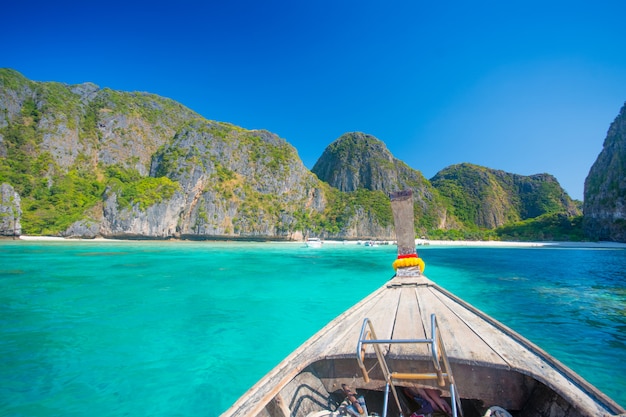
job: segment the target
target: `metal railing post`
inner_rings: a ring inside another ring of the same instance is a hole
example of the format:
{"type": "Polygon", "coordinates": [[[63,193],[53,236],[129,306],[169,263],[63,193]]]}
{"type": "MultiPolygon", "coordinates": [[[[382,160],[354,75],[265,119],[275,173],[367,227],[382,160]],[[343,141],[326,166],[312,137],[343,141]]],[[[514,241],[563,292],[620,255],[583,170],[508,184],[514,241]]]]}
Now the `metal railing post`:
{"type": "Polygon", "coordinates": [[[364,382],[370,382],[369,374],[364,363],[367,344],[373,345],[376,358],[386,382],[384,401],[383,417],[387,416],[389,389],[391,389],[393,395],[401,416],[404,415],[393,379],[402,380],[428,380],[436,379],[441,387],[445,386],[445,380],[449,381],[453,417],[463,416],[463,411],[443,342],[437,323],[435,314],[431,314],[431,338],[421,339],[378,339],[372,324],[368,317],[364,319],[356,349],[358,365],[362,371],[364,382]],[[430,347],[433,365],[435,369],[435,374],[423,373],[392,373],[390,370],[380,347],[381,344],[426,344],[430,347]]]}

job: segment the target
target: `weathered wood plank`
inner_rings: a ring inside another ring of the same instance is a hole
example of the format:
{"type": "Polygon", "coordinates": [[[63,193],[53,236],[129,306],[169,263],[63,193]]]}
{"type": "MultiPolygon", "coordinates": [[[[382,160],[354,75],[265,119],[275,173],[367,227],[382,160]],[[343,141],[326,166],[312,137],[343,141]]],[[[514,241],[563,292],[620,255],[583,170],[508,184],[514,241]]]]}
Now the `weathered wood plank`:
{"type": "MultiPolygon", "coordinates": [[[[350,326],[344,329],[341,333],[337,332],[334,336],[331,345],[328,346],[328,356],[345,355],[354,355],[356,361],[356,348],[360,332],[364,319],[368,317],[373,324],[375,331],[379,339],[386,339],[390,338],[393,327],[394,319],[398,305],[399,292],[391,291],[385,291],[378,298],[372,299],[360,309],[344,319],[350,323],[350,326]]],[[[373,353],[373,349],[370,345],[367,349],[368,354],[373,353]]],[[[387,348],[382,350],[386,352],[387,348]]]]}
{"type": "MultiPolygon", "coordinates": [[[[400,289],[401,294],[393,332],[393,339],[397,340],[406,339],[427,339],[427,333],[422,315],[416,287],[412,286],[407,286],[400,289]]],[[[430,351],[427,344],[397,344],[390,347],[390,352],[394,355],[400,356],[413,355],[428,356],[430,351]]]]}
{"type": "Polygon", "coordinates": [[[419,291],[424,318],[430,318],[431,314],[435,314],[448,357],[467,363],[489,363],[495,366],[507,367],[507,363],[499,355],[481,336],[474,331],[470,324],[473,319],[468,316],[460,316],[450,308],[453,300],[443,300],[439,297],[440,293],[430,286],[420,286],[419,291]]]}

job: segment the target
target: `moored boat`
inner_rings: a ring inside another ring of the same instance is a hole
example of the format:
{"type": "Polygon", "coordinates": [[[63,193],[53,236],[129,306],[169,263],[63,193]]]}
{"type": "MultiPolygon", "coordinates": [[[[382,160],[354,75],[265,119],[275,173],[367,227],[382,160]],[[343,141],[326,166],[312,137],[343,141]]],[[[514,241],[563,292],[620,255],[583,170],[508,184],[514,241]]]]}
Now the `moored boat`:
{"type": "Polygon", "coordinates": [[[306,246],[312,248],[321,248],[323,243],[321,239],[312,237],[306,239],[306,246]]]}
{"type": "Polygon", "coordinates": [[[394,263],[396,274],[386,284],[332,321],[286,358],[241,397],[221,416],[270,416],[291,417],[351,415],[406,415],[435,413],[469,417],[480,416],[553,417],[614,416],[626,413],[622,407],[530,341],[423,276],[424,264],[415,251],[412,198],[410,192],[392,194],[392,206],[398,239],[398,257],[394,263]]]}

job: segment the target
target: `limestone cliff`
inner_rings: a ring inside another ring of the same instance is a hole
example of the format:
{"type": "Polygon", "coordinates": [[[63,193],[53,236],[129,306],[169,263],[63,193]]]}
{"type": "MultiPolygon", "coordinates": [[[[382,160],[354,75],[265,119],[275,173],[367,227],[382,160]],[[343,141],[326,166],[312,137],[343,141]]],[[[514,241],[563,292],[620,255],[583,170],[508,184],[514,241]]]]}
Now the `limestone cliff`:
{"type": "Polygon", "coordinates": [[[387,193],[409,189],[413,190],[416,224],[418,231],[432,229],[456,227],[457,223],[452,215],[450,216],[442,200],[437,192],[420,172],[411,168],[403,162],[392,155],[383,142],[371,135],[359,132],[345,133],[328,146],[314,166],[312,170],[320,179],[341,191],[352,192],[362,189],[387,193]]]}
{"type": "Polygon", "coordinates": [[[150,172],[151,176],[167,176],[180,185],[180,190],[176,195],[180,199],[178,216],[162,216],[171,219],[171,228],[184,237],[219,236],[260,237],[292,239],[294,231],[302,229],[298,222],[298,213],[304,213],[308,210],[320,212],[325,208],[325,200],[318,180],[304,166],[298,157],[295,149],[284,140],[267,131],[249,131],[225,123],[198,121],[183,128],[154,155],[150,172]]]}
{"type": "Polygon", "coordinates": [[[439,172],[431,179],[431,183],[449,203],[455,216],[467,226],[475,225],[479,227],[491,229],[513,222],[537,217],[547,213],[565,213],[571,216],[580,215],[579,209],[552,175],[542,174],[524,176],[465,163],[448,167],[439,172]]]}
{"type": "Polygon", "coordinates": [[[8,184],[5,183],[0,185],[0,236],[17,236],[21,235],[21,225],[20,221],[21,217],[20,195],[8,184]]]}
{"type": "Polygon", "coordinates": [[[88,164],[94,168],[99,164],[121,164],[136,169],[143,175],[147,175],[151,160],[152,154],[186,122],[201,117],[197,114],[172,100],[146,93],[113,91],[107,88],[102,89],[91,83],[69,85],[53,82],[32,82],[13,70],[0,69],[0,155],[5,154],[13,147],[15,151],[28,140],[29,149],[24,149],[28,154],[48,154],[63,172],[76,164],[88,164]],[[21,136],[18,143],[2,140],[4,136],[14,137],[21,136]]]}
{"type": "MultiPolygon", "coordinates": [[[[393,157],[386,147],[384,143],[373,136],[359,132],[345,133],[327,147],[312,169],[315,174],[322,180],[341,191],[351,192],[361,188],[371,190],[383,190],[388,192],[397,191],[399,187],[407,187],[406,178],[399,178],[402,174],[406,174],[408,170],[403,166],[398,169],[400,162],[393,157]]],[[[416,172],[409,176],[412,181],[419,176],[416,172]]]]}
{"type": "Polygon", "coordinates": [[[624,104],[608,131],[603,144],[603,148],[591,168],[585,181],[583,210],[584,214],[583,228],[590,239],[626,242],[626,104],[624,104]]]}
{"type": "MultiPolygon", "coordinates": [[[[92,238],[96,237],[165,239],[175,237],[191,239],[299,239],[307,235],[338,239],[394,239],[393,223],[387,193],[405,189],[413,190],[417,233],[482,225],[496,225],[503,221],[535,215],[560,195],[532,191],[546,187],[558,191],[551,175],[529,181],[499,178],[497,172],[488,174],[490,185],[482,191],[497,198],[485,199],[476,217],[468,217],[416,170],[394,157],[380,140],[363,133],[347,133],[328,146],[311,172],[305,168],[292,145],[269,131],[244,129],[227,123],[208,120],[173,100],[146,93],[116,91],[90,83],[71,85],[53,82],[33,82],[11,69],[0,69],[0,235],[26,234],[92,238]],[[516,184],[518,198],[527,187],[530,197],[522,204],[498,189],[506,189],[508,181],[516,184]],[[515,206],[519,213],[511,216],[509,205],[515,206]]],[[[567,206],[567,198],[560,203],[567,206]]]]}
{"type": "MultiPolygon", "coordinates": [[[[159,238],[179,237],[196,238],[295,238],[319,228],[329,191],[302,163],[293,147],[276,135],[263,131],[249,131],[229,124],[209,121],[174,101],[147,93],[114,91],[91,84],[69,85],[51,82],[32,82],[11,69],[0,69],[0,181],[15,189],[15,201],[21,201],[25,233],[74,237],[159,238]]],[[[14,212],[15,206],[4,202],[1,210],[14,212]]],[[[3,198],[14,195],[3,190],[3,198]]]]}

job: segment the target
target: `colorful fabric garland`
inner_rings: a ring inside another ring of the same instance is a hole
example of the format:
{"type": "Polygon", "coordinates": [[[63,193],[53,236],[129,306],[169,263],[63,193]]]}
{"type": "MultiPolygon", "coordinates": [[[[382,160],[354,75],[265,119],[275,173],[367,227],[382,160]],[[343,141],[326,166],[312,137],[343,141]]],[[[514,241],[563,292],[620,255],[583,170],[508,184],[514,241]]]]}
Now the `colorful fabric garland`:
{"type": "Polygon", "coordinates": [[[393,262],[393,269],[396,270],[399,268],[403,268],[417,266],[419,267],[421,273],[423,273],[425,268],[425,263],[421,258],[415,257],[405,257],[397,259],[393,262]]]}

